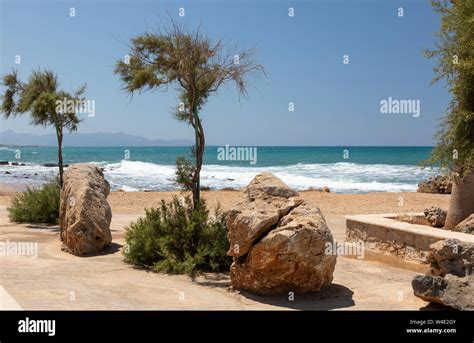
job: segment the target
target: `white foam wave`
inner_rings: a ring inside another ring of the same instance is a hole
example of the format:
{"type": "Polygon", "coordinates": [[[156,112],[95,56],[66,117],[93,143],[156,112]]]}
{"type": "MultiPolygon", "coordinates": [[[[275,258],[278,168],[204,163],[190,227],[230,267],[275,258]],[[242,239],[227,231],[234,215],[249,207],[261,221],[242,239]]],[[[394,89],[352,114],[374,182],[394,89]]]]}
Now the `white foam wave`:
{"type": "MultiPolygon", "coordinates": [[[[332,164],[300,164],[284,166],[264,167],[246,167],[215,165],[205,165],[201,171],[202,185],[217,189],[228,187],[239,188],[249,183],[256,174],[265,171],[272,172],[293,188],[301,190],[311,187],[317,188],[327,186],[333,191],[346,193],[361,192],[392,192],[415,191],[419,181],[435,174],[437,170],[421,170],[415,166],[403,165],[390,165],[380,164],[366,165],[351,163],[336,163],[332,164]]],[[[147,162],[133,161],[121,161],[120,163],[108,164],[105,168],[105,175],[112,180],[113,184],[130,187],[134,189],[152,189],[157,190],[172,189],[176,187],[172,181],[175,170],[175,165],[159,165],[147,162]]]]}
{"type": "MultiPolygon", "coordinates": [[[[423,170],[411,165],[360,164],[351,163],[305,164],[301,163],[287,166],[257,167],[250,167],[215,165],[204,165],[201,173],[202,185],[217,189],[229,187],[234,188],[240,188],[248,184],[255,175],[264,171],[272,172],[291,187],[300,190],[328,186],[333,192],[346,193],[377,192],[394,192],[415,191],[420,181],[438,173],[438,170],[423,170]]],[[[110,181],[113,190],[120,189],[127,191],[152,190],[172,190],[177,188],[173,181],[175,170],[175,165],[161,165],[145,162],[124,160],[118,163],[90,162],[104,168],[105,177],[110,181]]],[[[0,182],[13,183],[21,181],[30,184],[40,184],[54,179],[58,169],[36,165],[16,166],[5,165],[0,167],[0,182]]]]}

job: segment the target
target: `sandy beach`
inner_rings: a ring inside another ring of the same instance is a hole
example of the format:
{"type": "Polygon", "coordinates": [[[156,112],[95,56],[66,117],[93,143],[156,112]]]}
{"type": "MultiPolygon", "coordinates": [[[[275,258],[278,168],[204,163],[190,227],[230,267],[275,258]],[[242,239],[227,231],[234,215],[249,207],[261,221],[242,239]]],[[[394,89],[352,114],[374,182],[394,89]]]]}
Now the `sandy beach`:
{"type": "MultiPolygon", "coordinates": [[[[12,197],[11,191],[2,186],[0,198],[0,237],[2,241],[34,241],[39,243],[38,259],[19,256],[3,256],[0,283],[3,287],[2,300],[11,308],[36,309],[256,309],[420,309],[428,304],[413,296],[410,282],[415,275],[425,271],[426,266],[407,262],[391,256],[368,252],[363,260],[342,256],[338,256],[333,285],[322,293],[302,296],[291,302],[284,297],[260,297],[231,289],[228,274],[211,274],[192,279],[186,276],[176,276],[153,273],[137,269],[123,261],[124,227],[144,214],[144,209],[158,205],[161,199],[169,200],[174,195],[180,196],[181,192],[112,192],[108,199],[113,211],[111,229],[113,237],[113,246],[107,253],[86,258],[74,256],[61,251],[58,227],[13,224],[9,221],[6,209],[12,197]]],[[[428,206],[447,207],[449,196],[435,194],[401,193],[337,194],[304,190],[300,195],[321,209],[336,240],[343,241],[345,236],[345,214],[421,211],[428,206]],[[403,206],[398,206],[400,197],[403,198],[403,206]]],[[[202,196],[212,206],[220,202],[224,209],[228,209],[244,195],[239,191],[205,191],[202,196]]]]}

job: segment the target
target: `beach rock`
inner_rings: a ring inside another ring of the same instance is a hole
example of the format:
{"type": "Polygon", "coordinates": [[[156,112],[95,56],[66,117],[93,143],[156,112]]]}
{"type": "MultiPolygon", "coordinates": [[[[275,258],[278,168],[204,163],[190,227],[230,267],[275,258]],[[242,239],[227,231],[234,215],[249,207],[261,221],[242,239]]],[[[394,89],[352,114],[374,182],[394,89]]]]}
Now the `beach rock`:
{"type": "Polygon", "coordinates": [[[250,201],[257,198],[268,199],[279,198],[283,198],[288,199],[299,195],[298,193],[289,187],[280,179],[271,173],[267,172],[257,174],[254,178],[250,183],[244,190],[250,201]]]}
{"type": "Polygon", "coordinates": [[[228,212],[227,218],[228,236],[230,247],[228,255],[238,257],[246,254],[254,242],[278,223],[279,219],[302,202],[297,193],[287,186],[278,178],[270,173],[263,173],[256,176],[244,190],[245,200],[240,203],[235,208],[228,212]]]}
{"type": "Polygon", "coordinates": [[[446,219],[447,213],[446,211],[438,207],[431,207],[424,210],[424,215],[426,219],[427,219],[431,226],[436,227],[443,227],[445,223],[446,219]]]}
{"type": "Polygon", "coordinates": [[[110,186],[103,174],[96,166],[88,164],[76,164],[68,168],[64,174],[64,183],[61,191],[60,210],[60,217],[61,239],[63,243],[63,248],[70,253],[81,256],[100,252],[104,247],[110,244],[112,239],[110,229],[110,224],[112,216],[111,209],[107,201],[107,197],[110,191],[110,186]]]}
{"type": "Polygon", "coordinates": [[[456,231],[469,234],[474,234],[474,213],[457,225],[453,230],[454,231],[456,231]]]}
{"type": "Polygon", "coordinates": [[[0,161],[0,165],[9,165],[9,162],[7,161],[0,161]]]}
{"type": "Polygon", "coordinates": [[[428,180],[420,182],[418,186],[417,192],[424,193],[432,193],[447,194],[451,194],[452,186],[452,178],[447,175],[439,175],[435,177],[430,177],[428,180]]]}
{"type": "Polygon", "coordinates": [[[323,187],[322,187],[321,191],[323,192],[330,193],[330,189],[326,186],[325,186],[323,187]]]}
{"type": "Polygon", "coordinates": [[[331,283],[336,262],[336,255],[325,254],[326,244],[334,242],[332,235],[319,208],[312,206],[300,198],[298,194],[270,173],[258,174],[245,190],[245,200],[237,205],[237,208],[229,212],[228,223],[230,249],[228,254],[234,257],[230,273],[233,288],[246,290],[259,294],[276,294],[288,292],[300,293],[317,291],[331,283]]]}
{"type": "Polygon", "coordinates": [[[448,274],[452,274],[461,277],[463,277],[471,274],[474,263],[474,244],[463,242],[456,239],[447,239],[445,240],[441,240],[429,246],[431,250],[428,258],[428,262],[430,265],[430,274],[436,276],[444,276],[448,274]]]}
{"type": "Polygon", "coordinates": [[[474,279],[472,271],[474,264],[474,244],[464,242],[454,239],[447,239],[430,245],[431,251],[427,261],[430,263],[430,270],[427,275],[418,275],[412,281],[412,286],[415,295],[425,301],[439,303],[460,310],[474,310],[474,279]]]}
{"type": "Polygon", "coordinates": [[[7,171],[6,170],[4,174],[11,175],[11,172],[7,171]]]}
{"type": "Polygon", "coordinates": [[[461,278],[453,275],[447,275],[446,277],[426,276],[418,275],[412,281],[412,287],[416,296],[425,301],[437,303],[460,310],[474,310],[474,279],[470,277],[461,278]]]}

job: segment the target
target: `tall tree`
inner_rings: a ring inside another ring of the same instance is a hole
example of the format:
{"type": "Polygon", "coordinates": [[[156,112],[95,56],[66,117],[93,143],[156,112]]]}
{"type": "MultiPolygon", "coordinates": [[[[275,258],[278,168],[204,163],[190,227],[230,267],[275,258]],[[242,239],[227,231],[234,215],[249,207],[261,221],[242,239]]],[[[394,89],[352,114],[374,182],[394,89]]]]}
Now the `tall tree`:
{"type": "Polygon", "coordinates": [[[210,97],[226,84],[231,83],[235,84],[240,95],[247,95],[249,77],[264,73],[263,67],[255,62],[255,49],[250,49],[226,53],[222,41],[213,42],[198,29],[191,33],[185,31],[182,27],[171,20],[170,25],[164,25],[161,31],[157,33],[145,33],[131,39],[130,51],[125,60],[119,60],[116,65],[115,73],[119,75],[126,91],[132,94],[137,91],[157,89],[167,89],[171,86],[178,89],[180,104],[172,111],[176,119],[193,127],[195,135],[195,144],[192,150],[194,163],[182,157],[177,158],[176,181],[186,189],[192,191],[194,208],[200,201],[200,173],[202,168],[205,145],[205,136],[201,116],[201,112],[210,97]]]}
{"type": "Polygon", "coordinates": [[[451,171],[454,181],[448,214],[445,227],[451,229],[468,216],[474,212],[474,1],[452,0],[431,1],[435,11],[441,16],[441,24],[434,50],[425,50],[425,55],[429,58],[436,58],[438,63],[434,70],[436,74],[433,83],[444,78],[453,97],[447,110],[447,114],[437,134],[438,144],[435,148],[428,162],[432,164],[438,163],[443,167],[451,171]]]}
{"type": "Polygon", "coordinates": [[[23,82],[18,79],[17,73],[15,70],[10,73],[3,76],[2,81],[2,85],[6,88],[2,98],[1,112],[5,118],[29,113],[31,117],[31,124],[37,126],[54,126],[58,144],[58,155],[59,179],[61,188],[63,184],[63,164],[62,147],[64,130],[75,131],[80,121],[76,114],[77,107],[73,105],[83,100],[82,96],[85,91],[85,85],[80,87],[77,91],[72,94],[59,89],[59,82],[57,76],[51,70],[39,70],[32,72],[27,82],[23,82]],[[71,107],[67,104],[73,104],[71,107]]]}

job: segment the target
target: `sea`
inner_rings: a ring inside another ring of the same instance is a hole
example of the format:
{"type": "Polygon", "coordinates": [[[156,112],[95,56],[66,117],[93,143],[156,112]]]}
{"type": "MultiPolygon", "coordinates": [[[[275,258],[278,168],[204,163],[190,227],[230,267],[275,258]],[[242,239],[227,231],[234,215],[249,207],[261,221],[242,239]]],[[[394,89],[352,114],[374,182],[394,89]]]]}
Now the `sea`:
{"type": "MultiPolygon", "coordinates": [[[[272,172],[290,186],[298,190],[328,186],[331,192],[343,193],[394,192],[415,192],[419,182],[440,172],[437,167],[424,169],[418,167],[429,155],[433,147],[284,147],[272,146],[252,147],[255,157],[251,160],[243,153],[238,156],[228,152],[233,148],[228,146],[227,153],[222,153],[223,147],[210,146],[205,149],[204,162],[201,174],[201,184],[212,189],[240,188],[248,184],[256,174],[265,171],[272,172]]],[[[83,163],[94,163],[103,169],[106,179],[110,182],[112,190],[137,191],[158,191],[179,189],[173,181],[176,156],[190,156],[191,152],[189,147],[63,147],[64,164],[83,163]]],[[[0,152],[0,179],[0,183],[16,187],[39,186],[54,179],[58,169],[47,165],[57,163],[57,147],[28,147],[2,146],[0,152]]]]}

